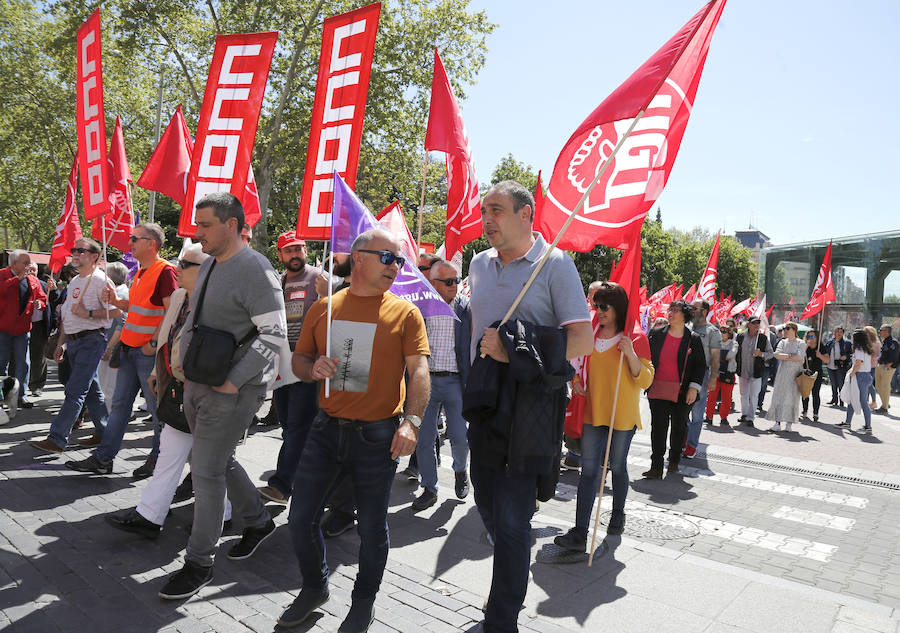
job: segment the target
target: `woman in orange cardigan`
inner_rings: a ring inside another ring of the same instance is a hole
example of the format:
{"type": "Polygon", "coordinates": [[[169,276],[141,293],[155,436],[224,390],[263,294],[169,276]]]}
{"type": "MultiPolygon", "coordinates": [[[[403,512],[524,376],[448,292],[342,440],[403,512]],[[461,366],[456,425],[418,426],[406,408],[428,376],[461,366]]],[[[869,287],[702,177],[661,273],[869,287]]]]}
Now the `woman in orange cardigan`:
{"type": "Polygon", "coordinates": [[[624,333],[628,304],[627,293],[621,285],[613,282],[602,282],[594,297],[599,326],[592,353],[589,358],[589,370],[586,388],[576,381],[575,390],[587,397],[581,442],[582,454],[582,467],[577,496],[576,525],[567,533],[554,539],[557,545],[575,551],[586,551],[587,535],[592,511],[601,477],[621,356],[622,362],[608,468],[612,475],[613,500],[611,517],[607,530],[607,534],[621,534],[624,530],[625,516],[624,507],[629,485],[627,466],[627,456],[635,430],[641,428],[639,405],[640,392],[648,388],[653,381],[653,367],[650,361],[647,339],[642,333],[629,337],[624,333]]]}

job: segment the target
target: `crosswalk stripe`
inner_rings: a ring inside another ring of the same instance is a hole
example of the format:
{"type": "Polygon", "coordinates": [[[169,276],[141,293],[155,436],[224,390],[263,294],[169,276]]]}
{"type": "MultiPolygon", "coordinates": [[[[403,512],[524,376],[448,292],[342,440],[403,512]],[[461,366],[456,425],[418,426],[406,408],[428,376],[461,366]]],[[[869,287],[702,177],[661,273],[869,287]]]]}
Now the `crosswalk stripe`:
{"type": "Polygon", "coordinates": [[[778,510],[770,515],[775,518],[798,522],[814,526],[832,529],[847,532],[851,530],[855,523],[855,519],[843,517],[807,510],[803,510],[786,506],[781,506],[778,510]]]}

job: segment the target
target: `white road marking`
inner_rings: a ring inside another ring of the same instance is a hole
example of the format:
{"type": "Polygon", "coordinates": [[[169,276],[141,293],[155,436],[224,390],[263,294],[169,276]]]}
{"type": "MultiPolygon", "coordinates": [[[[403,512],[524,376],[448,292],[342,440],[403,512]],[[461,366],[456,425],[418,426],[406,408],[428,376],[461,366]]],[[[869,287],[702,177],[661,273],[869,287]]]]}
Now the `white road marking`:
{"type": "Polygon", "coordinates": [[[855,524],[855,519],[831,515],[829,514],[793,508],[789,506],[782,506],[771,515],[775,518],[789,520],[814,526],[849,532],[855,524]]]}

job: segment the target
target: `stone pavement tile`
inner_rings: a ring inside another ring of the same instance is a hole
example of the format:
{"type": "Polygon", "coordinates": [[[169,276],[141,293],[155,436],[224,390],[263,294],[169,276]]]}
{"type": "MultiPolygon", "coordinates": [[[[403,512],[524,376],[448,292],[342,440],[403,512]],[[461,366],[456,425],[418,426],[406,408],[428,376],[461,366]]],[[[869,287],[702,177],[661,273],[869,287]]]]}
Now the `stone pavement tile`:
{"type": "Polygon", "coordinates": [[[748,629],[736,627],[718,622],[714,622],[709,625],[709,627],[702,632],[705,633],[751,633],[748,629]]]}
{"type": "Polygon", "coordinates": [[[472,619],[456,611],[452,611],[441,606],[434,604],[425,609],[425,613],[440,621],[446,622],[461,628],[470,623],[472,619]]]}
{"type": "Polygon", "coordinates": [[[833,626],[830,633],[872,633],[872,629],[862,627],[843,621],[836,621],[833,626]]]}
{"type": "Polygon", "coordinates": [[[846,606],[841,606],[836,617],[838,622],[843,622],[880,633],[895,633],[900,627],[900,622],[896,619],[885,616],[883,616],[846,606]]]}
{"type": "Polygon", "coordinates": [[[258,613],[241,620],[241,623],[256,633],[272,633],[276,624],[276,620],[268,616],[258,613]]]}
{"type": "Polygon", "coordinates": [[[839,606],[787,589],[776,588],[772,585],[765,585],[755,581],[750,583],[739,596],[719,614],[716,620],[721,623],[747,627],[760,633],[773,633],[777,631],[796,633],[819,633],[830,630],[839,606]],[[759,605],[765,605],[764,609],[759,605]]]}
{"type": "Polygon", "coordinates": [[[221,612],[202,619],[202,622],[210,627],[216,633],[252,633],[254,629],[251,629],[240,622],[221,612]]]}

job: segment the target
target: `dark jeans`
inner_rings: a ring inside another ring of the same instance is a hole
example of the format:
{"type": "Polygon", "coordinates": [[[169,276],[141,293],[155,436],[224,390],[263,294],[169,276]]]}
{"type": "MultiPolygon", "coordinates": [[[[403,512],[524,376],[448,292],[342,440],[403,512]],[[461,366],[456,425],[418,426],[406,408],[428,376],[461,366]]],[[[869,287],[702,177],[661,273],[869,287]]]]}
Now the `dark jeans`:
{"type": "Polygon", "coordinates": [[[485,612],[483,629],[485,633],[514,633],[518,631],[517,624],[518,614],[526,596],[531,558],[531,518],[534,512],[537,487],[537,475],[512,475],[499,468],[488,467],[478,461],[477,450],[473,450],[470,468],[476,505],[486,528],[494,540],[493,572],[491,588],[485,612]]]}
{"type": "Polygon", "coordinates": [[[652,448],[651,461],[651,470],[662,470],[666,446],[667,435],[669,437],[669,463],[677,466],[680,460],[682,449],[686,439],[688,420],[691,407],[683,402],[672,402],[667,400],[649,399],[651,414],[651,444],[652,448]]]}
{"type": "Polygon", "coordinates": [[[832,395],[832,401],[836,403],[840,401],[840,390],[842,389],[848,369],[828,369],[832,395]]]}
{"type": "Polygon", "coordinates": [[[757,408],[762,408],[764,403],[764,398],[768,390],[770,382],[770,377],[774,376],[777,371],[767,364],[764,367],[761,379],[761,384],[757,404],[757,408]]]}
{"type": "MultiPolygon", "coordinates": [[[[29,345],[30,349],[30,363],[29,388],[32,392],[38,389],[43,389],[47,380],[47,359],[44,355],[44,349],[46,345],[48,334],[44,321],[38,321],[33,323],[29,345]]],[[[22,388],[24,391],[24,384],[22,388]]]]}
{"type": "MultiPolygon", "coordinates": [[[[583,434],[581,439],[582,457],[582,468],[578,486],[576,510],[576,526],[586,535],[590,524],[591,512],[595,503],[602,472],[602,468],[609,431],[609,426],[593,426],[588,424],[583,426],[583,434]]],[[[613,430],[608,467],[609,473],[612,477],[613,503],[613,510],[623,510],[629,486],[629,478],[627,468],[627,457],[636,427],[629,430],[613,430]]]]}
{"type": "MultiPolygon", "coordinates": [[[[820,372],[812,388],[811,394],[813,407],[813,415],[818,415],[820,407],[820,390],[823,380],[822,372],[820,372]]],[[[804,416],[807,412],[810,398],[808,397],[802,399],[802,409],[804,416]]]]}
{"type": "Polygon", "coordinates": [[[278,490],[287,497],[291,496],[293,482],[310,427],[317,412],[318,383],[297,382],[279,388],[274,391],[272,400],[282,427],[282,445],[279,452],[275,473],[268,479],[268,484],[278,490]]]}
{"type": "Polygon", "coordinates": [[[303,580],[303,587],[314,591],[323,590],[328,584],[329,570],[326,559],[326,550],[320,524],[325,505],[344,479],[350,477],[357,492],[358,532],[360,538],[359,569],[352,594],[353,600],[373,599],[380,586],[389,550],[387,515],[391,486],[398,462],[390,456],[390,447],[399,422],[396,418],[368,422],[358,421],[341,422],[320,411],[312,423],[303,451],[294,483],[294,493],[289,514],[289,525],[303,580]]]}

